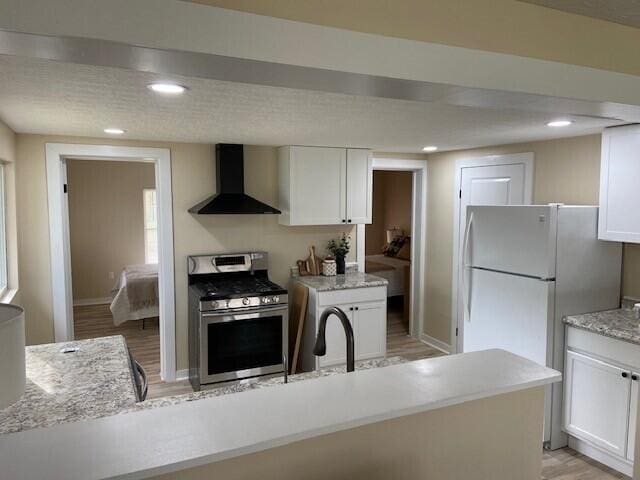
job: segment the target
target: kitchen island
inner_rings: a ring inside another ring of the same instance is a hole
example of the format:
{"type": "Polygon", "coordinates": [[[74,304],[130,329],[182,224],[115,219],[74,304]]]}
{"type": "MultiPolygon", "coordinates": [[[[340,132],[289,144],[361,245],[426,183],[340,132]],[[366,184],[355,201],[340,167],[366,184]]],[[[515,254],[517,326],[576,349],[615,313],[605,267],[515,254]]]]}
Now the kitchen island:
{"type": "Polygon", "coordinates": [[[27,382],[25,392],[20,400],[11,406],[0,411],[0,435],[60,424],[98,418],[117,414],[136,407],[137,398],[128,350],[123,336],[110,336],[93,339],[31,346],[25,348],[27,382]]]}
{"type": "Polygon", "coordinates": [[[39,478],[60,479],[153,478],[224,478],[228,480],[258,478],[365,478],[376,479],[444,478],[540,479],[544,386],[562,379],[559,373],[499,349],[418,361],[324,377],[128,413],[0,436],[0,461],[3,477],[19,480],[39,478]],[[508,444],[510,455],[503,455],[508,444]]]}

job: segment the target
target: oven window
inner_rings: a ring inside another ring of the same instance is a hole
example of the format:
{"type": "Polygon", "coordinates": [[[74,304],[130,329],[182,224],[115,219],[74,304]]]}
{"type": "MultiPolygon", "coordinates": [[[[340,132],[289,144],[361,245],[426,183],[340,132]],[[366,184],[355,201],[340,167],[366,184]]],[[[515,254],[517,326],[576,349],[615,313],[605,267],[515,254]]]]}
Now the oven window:
{"type": "Polygon", "coordinates": [[[283,317],[279,315],[266,317],[208,324],[208,375],[280,364],[283,362],[282,327],[283,317]]]}

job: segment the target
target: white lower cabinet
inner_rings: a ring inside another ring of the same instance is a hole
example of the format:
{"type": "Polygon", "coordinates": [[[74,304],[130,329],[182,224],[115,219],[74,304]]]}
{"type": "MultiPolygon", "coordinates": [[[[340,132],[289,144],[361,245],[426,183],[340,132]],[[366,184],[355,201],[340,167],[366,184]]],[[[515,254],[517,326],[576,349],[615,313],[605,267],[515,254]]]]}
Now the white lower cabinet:
{"type": "Polygon", "coordinates": [[[623,457],[626,455],[631,383],[629,371],[585,355],[569,351],[566,356],[565,373],[565,408],[564,419],[566,432],[591,442],[612,453],[623,457]]]}
{"type": "Polygon", "coordinates": [[[341,321],[333,315],[328,318],[325,332],[326,354],[321,357],[316,357],[313,353],[313,348],[318,330],[320,317],[325,309],[334,306],[339,308],[347,315],[354,333],[355,361],[386,357],[386,332],[387,326],[386,287],[377,286],[325,292],[309,288],[309,302],[306,322],[303,333],[302,352],[302,368],[307,371],[346,363],[346,338],[341,321]]]}
{"type": "Polygon", "coordinates": [[[637,372],[640,368],[640,346],[574,328],[567,327],[567,346],[565,362],[564,385],[563,428],[570,435],[569,446],[627,475],[631,475],[633,465],[640,376],[637,372]]]}
{"type": "Polygon", "coordinates": [[[354,330],[355,338],[355,352],[357,360],[363,360],[381,357],[384,357],[386,353],[386,302],[367,302],[354,305],[353,317],[355,326],[354,330]]]}
{"type": "Polygon", "coordinates": [[[640,391],[639,387],[640,379],[640,373],[636,372],[632,372],[631,393],[630,405],[629,428],[627,447],[627,459],[633,462],[634,460],[635,440],[636,434],[636,427],[638,408],[638,396],[640,391]]]}

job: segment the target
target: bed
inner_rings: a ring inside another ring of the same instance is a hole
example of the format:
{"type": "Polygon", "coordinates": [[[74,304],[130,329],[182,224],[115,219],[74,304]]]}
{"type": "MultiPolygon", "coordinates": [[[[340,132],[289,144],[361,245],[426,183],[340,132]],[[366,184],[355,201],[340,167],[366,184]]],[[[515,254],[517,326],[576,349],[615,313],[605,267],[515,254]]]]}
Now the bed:
{"type": "Polygon", "coordinates": [[[410,261],[408,260],[396,257],[390,257],[383,254],[369,255],[365,257],[365,272],[387,279],[389,283],[387,287],[387,297],[406,295],[405,286],[406,271],[410,266],[410,261]]]}
{"type": "Polygon", "coordinates": [[[121,273],[112,292],[113,300],[110,306],[114,324],[118,326],[130,320],[136,320],[159,317],[158,270],[157,264],[145,264],[143,265],[130,265],[125,267],[121,273]]]}

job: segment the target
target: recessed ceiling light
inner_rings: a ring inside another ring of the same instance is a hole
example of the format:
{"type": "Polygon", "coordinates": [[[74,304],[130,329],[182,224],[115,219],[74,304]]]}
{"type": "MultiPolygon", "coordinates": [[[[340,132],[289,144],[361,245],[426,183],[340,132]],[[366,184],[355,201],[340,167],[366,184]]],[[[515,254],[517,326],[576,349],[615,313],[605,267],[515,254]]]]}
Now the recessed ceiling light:
{"type": "Polygon", "coordinates": [[[183,93],[187,88],[181,85],[168,83],[153,83],[148,85],[149,89],[157,93],[177,95],[183,93]]]}
{"type": "Polygon", "coordinates": [[[438,150],[438,147],[436,146],[424,146],[422,150],[426,152],[434,152],[438,150]]]}
{"type": "Polygon", "coordinates": [[[115,135],[120,135],[125,133],[125,130],[118,128],[105,128],[104,131],[104,133],[115,135]]]}
{"type": "Polygon", "coordinates": [[[552,127],[565,127],[570,125],[574,122],[573,121],[564,119],[558,119],[560,120],[555,120],[547,123],[547,126],[552,127]]]}

